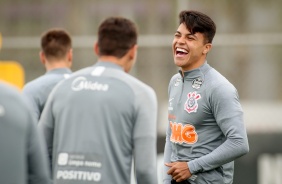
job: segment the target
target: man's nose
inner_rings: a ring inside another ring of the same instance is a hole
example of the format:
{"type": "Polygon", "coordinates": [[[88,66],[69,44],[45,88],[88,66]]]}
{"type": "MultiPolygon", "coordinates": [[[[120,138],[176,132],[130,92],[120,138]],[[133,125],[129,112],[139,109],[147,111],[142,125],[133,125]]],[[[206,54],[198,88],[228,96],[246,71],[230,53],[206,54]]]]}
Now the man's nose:
{"type": "Polygon", "coordinates": [[[185,43],[185,37],[183,36],[181,36],[178,40],[177,42],[180,43],[185,43]]]}

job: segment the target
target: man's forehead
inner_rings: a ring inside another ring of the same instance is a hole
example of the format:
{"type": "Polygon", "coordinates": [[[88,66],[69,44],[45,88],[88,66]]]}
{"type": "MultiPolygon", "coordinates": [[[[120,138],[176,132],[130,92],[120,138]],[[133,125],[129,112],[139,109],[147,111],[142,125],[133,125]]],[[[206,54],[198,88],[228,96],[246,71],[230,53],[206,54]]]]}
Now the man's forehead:
{"type": "Polygon", "coordinates": [[[183,34],[188,34],[192,35],[192,34],[185,24],[183,23],[179,25],[176,32],[179,32],[183,34]]]}
{"type": "Polygon", "coordinates": [[[193,34],[190,32],[184,23],[182,23],[182,25],[181,23],[176,31],[176,33],[178,33],[182,35],[191,36],[195,37],[199,39],[204,39],[204,34],[199,32],[196,32],[193,34]]]}
{"type": "Polygon", "coordinates": [[[176,34],[177,33],[185,35],[190,35],[195,36],[198,34],[196,33],[192,34],[186,27],[184,28],[182,27],[181,29],[180,27],[176,30],[176,34]]]}

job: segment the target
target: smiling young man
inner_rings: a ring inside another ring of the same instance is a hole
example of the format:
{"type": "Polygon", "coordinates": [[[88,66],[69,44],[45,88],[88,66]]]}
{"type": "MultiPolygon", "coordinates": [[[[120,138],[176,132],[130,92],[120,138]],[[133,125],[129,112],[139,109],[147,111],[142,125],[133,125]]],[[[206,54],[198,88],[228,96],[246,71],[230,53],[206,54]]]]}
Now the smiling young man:
{"type": "Polygon", "coordinates": [[[243,112],[239,100],[237,91],[233,85],[223,76],[208,64],[206,59],[207,53],[212,49],[212,41],[216,31],[216,26],[210,17],[200,12],[194,11],[183,11],[179,14],[180,24],[174,36],[172,47],[175,65],[180,68],[179,73],[174,75],[169,84],[168,91],[169,95],[168,120],[168,124],[164,157],[165,166],[164,171],[164,184],[178,183],[203,184],[229,184],[233,183],[234,163],[235,159],[245,154],[249,151],[248,141],[246,131],[243,120],[243,112]]]}

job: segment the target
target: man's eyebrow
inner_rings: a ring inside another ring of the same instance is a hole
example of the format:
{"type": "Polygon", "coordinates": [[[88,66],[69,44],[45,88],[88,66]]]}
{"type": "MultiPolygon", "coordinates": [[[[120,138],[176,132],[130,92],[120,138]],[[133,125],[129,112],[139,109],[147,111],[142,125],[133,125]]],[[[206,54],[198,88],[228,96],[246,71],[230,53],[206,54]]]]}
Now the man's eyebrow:
{"type": "MultiPolygon", "coordinates": [[[[189,33],[184,35],[188,36],[192,36],[197,38],[197,36],[195,34],[189,33]]],[[[174,33],[183,34],[181,32],[177,31],[174,33]]]]}
{"type": "Polygon", "coordinates": [[[198,37],[194,34],[190,33],[185,35],[189,36],[198,37]]]}

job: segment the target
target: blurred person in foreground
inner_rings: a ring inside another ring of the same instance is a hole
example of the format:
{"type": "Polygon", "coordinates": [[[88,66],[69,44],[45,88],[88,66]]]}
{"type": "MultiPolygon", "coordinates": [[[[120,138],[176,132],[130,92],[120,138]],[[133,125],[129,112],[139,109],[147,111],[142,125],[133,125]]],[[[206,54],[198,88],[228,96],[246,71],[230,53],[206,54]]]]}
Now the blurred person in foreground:
{"type": "Polygon", "coordinates": [[[200,12],[194,11],[182,11],[179,15],[180,24],[174,36],[172,47],[175,66],[180,67],[179,73],[174,75],[171,79],[168,89],[169,96],[168,117],[169,124],[167,130],[164,157],[165,166],[164,169],[164,184],[172,183],[211,184],[230,184],[233,182],[234,164],[234,160],[249,152],[249,146],[246,131],[243,120],[243,114],[237,91],[233,85],[224,77],[207,63],[206,57],[212,46],[212,40],[216,31],[216,25],[208,16],[200,12]]]}
{"type": "Polygon", "coordinates": [[[48,97],[51,91],[57,83],[66,78],[71,74],[72,58],[73,58],[72,49],[72,41],[70,36],[68,32],[63,29],[59,28],[53,28],[45,32],[41,37],[41,44],[40,59],[46,70],[45,74],[31,81],[25,85],[23,89],[23,93],[28,99],[32,107],[34,116],[38,122],[48,97]]]}
{"type": "Polygon", "coordinates": [[[94,182],[106,184],[112,183],[121,184],[129,184],[131,180],[131,172],[132,160],[134,160],[135,172],[137,183],[144,184],[157,184],[156,154],[156,132],[157,102],[155,93],[153,89],[132,76],[128,73],[135,63],[137,55],[137,30],[135,24],[126,18],[118,17],[109,17],[100,24],[98,31],[98,41],[94,47],[95,52],[98,56],[98,62],[94,65],[78,71],[55,87],[51,93],[42,114],[39,124],[39,128],[44,135],[47,143],[53,175],[54,183],[63,183],[68,181],[72,181],[76,183],[92,183],[94,182]]]}
{"type": "Polygon", "coordinates": [[[51,181],[46,154],[47,150],[44,144],[43,138],[38,135],[36,123],[32,117],[29,107],[24,98],[17,89],[1,81],[0,82],[0,157],[0,184],[49,184],[51,181]]]}

